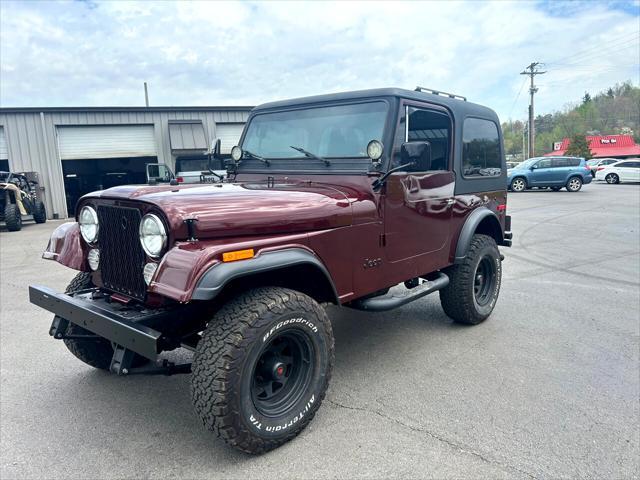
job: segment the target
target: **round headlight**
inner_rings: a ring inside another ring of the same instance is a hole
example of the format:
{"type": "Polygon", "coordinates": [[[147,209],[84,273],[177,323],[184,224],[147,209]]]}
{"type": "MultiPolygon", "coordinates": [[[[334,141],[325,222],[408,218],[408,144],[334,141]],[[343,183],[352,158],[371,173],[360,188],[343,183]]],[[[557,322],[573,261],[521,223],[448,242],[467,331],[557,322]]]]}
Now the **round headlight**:
{"type": "Polygon", "coordinates": [[[139,235],[142,247],[147,254],[152,257],[158,257],[162,252],[166,245],[167,239],[166,231],[162,222],[155,214],[147,214],[142,218],[139,229],[139,235]]]}
{"type": "Polygon", "coordinates": [[[97,240],[99,228],[97,214],[94,208],[85,205],[80,211],[79,220],[81,235],[87,243],[92,243],[97,240]]]}
{"type": "Polygon", "coordinates": [[[234,146],[231,151],[231,158],[235,161],[237,162],[238,161],[242,158],[242,152],[243,154],[241,147],[237,146],[234,146]]]}
{"type": "Polygon", "coordinates": [[[367,154],[369,158],[375,161],[379,160],[382,156],[383,152],[383,145],[380,141],[376,140],[371,140],[367,146],[367,154]]]}

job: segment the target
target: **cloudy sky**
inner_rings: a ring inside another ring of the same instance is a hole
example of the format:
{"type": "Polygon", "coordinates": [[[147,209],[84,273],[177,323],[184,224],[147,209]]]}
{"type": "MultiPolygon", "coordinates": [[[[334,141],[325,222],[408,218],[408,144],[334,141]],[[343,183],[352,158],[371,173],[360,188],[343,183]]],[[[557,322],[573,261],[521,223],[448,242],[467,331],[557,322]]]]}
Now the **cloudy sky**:
{"type": "Polygon", "coordinates": [[[250,2],[238,3],[206,2],[43,1],[15,2],[2,0],[0,4],[0,102],[2,106],[79,106],[144,105],[143,82],[149,83],[151,105],[251,105],[278,99],[347,90],[387,86],[410,88],[420,85],[458,93],[495,109],[502,119],[526,117],[527,87],[520,72],[532,61],[544,62],[547,73],[536,78],[540,91],[536,97],[537,113],[552,112],[580,99],[585,91],[595,93],[625,79],[640,84],[640,1],[532,2],[366,2],[344,3],[250,2]]]}

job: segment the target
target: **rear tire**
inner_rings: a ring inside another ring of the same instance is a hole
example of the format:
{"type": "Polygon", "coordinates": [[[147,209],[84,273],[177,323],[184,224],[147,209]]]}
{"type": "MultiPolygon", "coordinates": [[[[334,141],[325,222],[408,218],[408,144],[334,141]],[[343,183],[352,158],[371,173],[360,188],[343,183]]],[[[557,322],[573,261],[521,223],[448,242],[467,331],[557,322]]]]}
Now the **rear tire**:
{"type": "Polygon", "coordinates": [[[22,219],[20,211],[18,205],[9,203],[5,207],[4,211],[4,215],[6,226],[9,231],[17,231],[21,230],[22,226],[22,219]]]}
{"type": "MultiPolygon", "coordinates": [[[[63,342],[71,353],[84,363],[98,369],[109,370],[114,351],[111,342],[104,338],[100,338],[83,340],[79,339],[64,339],[63,342]]],[[[71,294],[94,286],[89,272],[80,272],[74,278],[67,287],[65,291],[66,294],[71,294]]],[[[70,322],[65,333],[67,335],[93,335],[93,333],[70,322]]],[[[132,367],[138,367],[146,364],[149,360],[146,358],[136,354],[133,360],[132,367]]]]}
{"type": "Polygon", "coordinates": [[[476,325],[487,319],[494,309],[499,293],[501,283],[502,269],[500,254],[496,242],[491,236],[477,234],[473,237],[466,256],[462,262],[452,266],[445,270],[450,279],[450,284],[439,292],[442,307],[446,314],[456,322],[471,325],[476,325]]]}
{"type": "Polygon", "coordinates": [[[581,178],[576,176],[570,178],[567,182],[566,186],[566,190],[573,193],[578,192],[582,187],[583,182],[581,178]]]}
{"type": "Polygon", "coordinates": [[[45,223],[47,219],[46,214],[46,209],[44,203],[38,200],[35,204],[35,209],[33,213],[34,221],[37,223],[42,224],[40,223],[45,223]]]}
{"type": "Polygon", "coordinates": [[[527,186],[526,180],[521,177],[517,177],[512,180],[510,185],[510,189],[515,192],[521,192],[525,190],[526,190],[527,186]]]}
{"type": "Polygon", "coordinates": [[[609,184],[618,184],[619,182],[619,178],[617,174],[611,173],[607,175],[606,174],[605,181],[609,184]]]}
{"type": "Polygon", "coordinates": [[[323,308],[311,298],[301,293],[283,288],[268,287],[245,292],[227,303],[209,323],[198,345],[192,366],[191,395],[195,410],[205,426],[228,444],[246,453],[257,454],[276,448],[298,435],[312,419],[325,395],[330,377],[334,355],[334,344],[331,325],[323,308]]]}

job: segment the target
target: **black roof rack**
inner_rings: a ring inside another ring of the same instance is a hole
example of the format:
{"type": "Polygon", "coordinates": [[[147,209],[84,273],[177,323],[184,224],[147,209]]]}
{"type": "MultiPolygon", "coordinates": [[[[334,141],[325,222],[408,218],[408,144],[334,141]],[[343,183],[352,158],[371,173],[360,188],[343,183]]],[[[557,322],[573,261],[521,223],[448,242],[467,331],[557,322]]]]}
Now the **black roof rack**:
{"type": "Polygon", "coordinates": [[[414,91],[421,92],[432,93],[430,94],[446,96],[453,99],[459,99],[467,102],[467,98],[463,96],[454,94],[433,89],[419,86],[417,86],[414,90],[414,91]]]}

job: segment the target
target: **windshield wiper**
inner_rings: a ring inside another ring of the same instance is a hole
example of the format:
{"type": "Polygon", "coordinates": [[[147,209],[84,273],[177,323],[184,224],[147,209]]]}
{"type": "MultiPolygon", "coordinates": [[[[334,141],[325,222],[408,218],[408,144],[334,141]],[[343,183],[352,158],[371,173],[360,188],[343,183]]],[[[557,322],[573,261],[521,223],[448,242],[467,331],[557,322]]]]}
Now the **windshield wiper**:
{"type": "Polygon", "coordinates": [[[271,164],[269,160],[265,158],[246,150],[243,150],[243,155],[250,158],[263,162],[266,166],[270,166],[270,164],[271,164]]]}
{"type": "Polygon", "coordinates": [[[305,156],[309,158],[313,158],[324,162],[326,166],[330,166],[332,162],[328,159],[321,157],[306,150],[300,147],[294,146],[290,146],[290,148],[291,148],[305,155],[305,156]]]}

